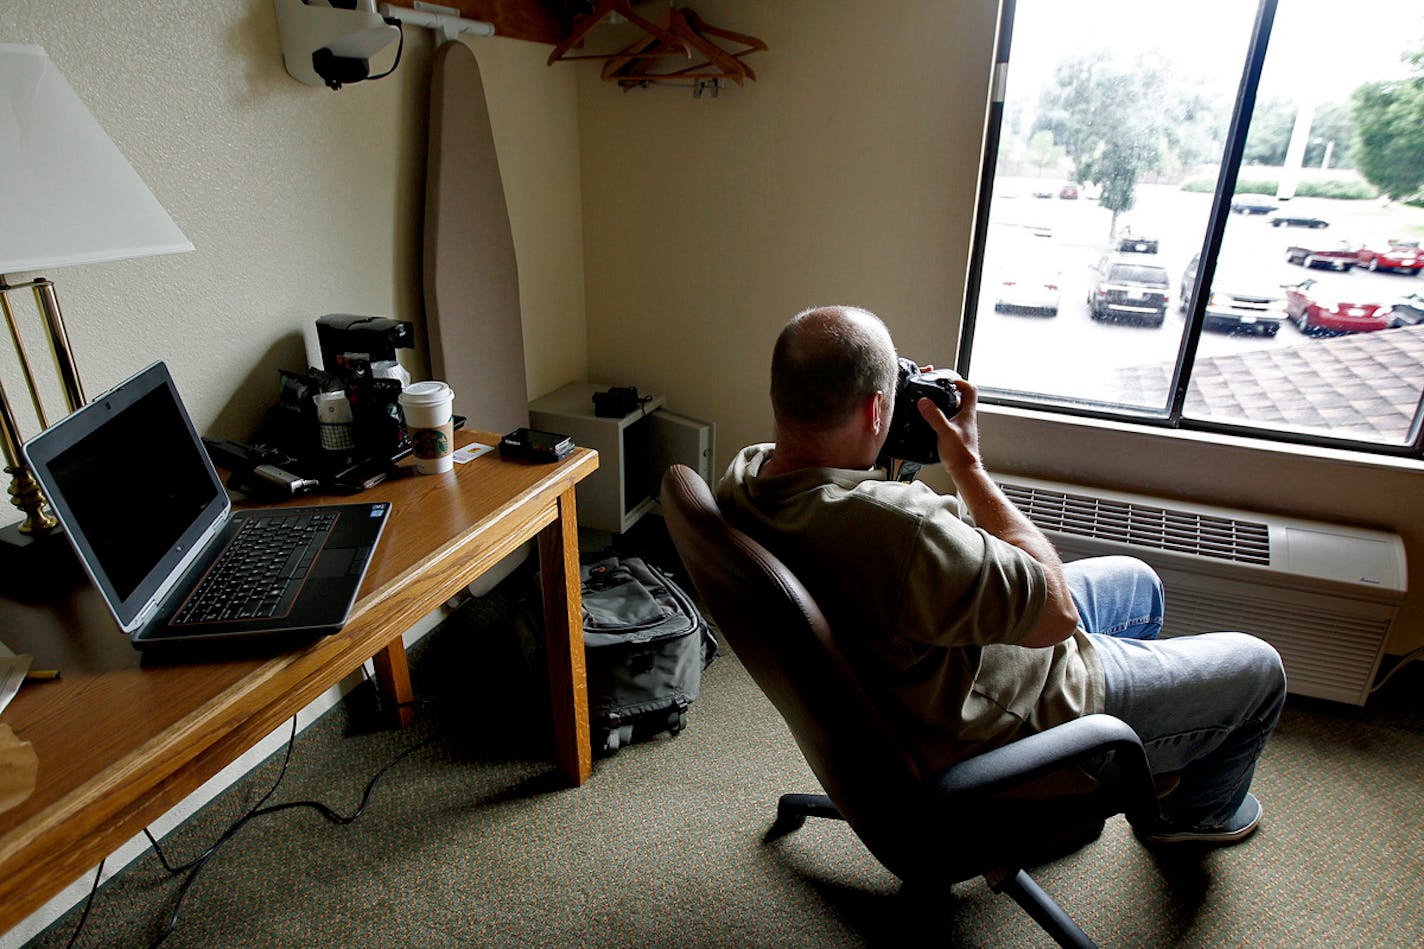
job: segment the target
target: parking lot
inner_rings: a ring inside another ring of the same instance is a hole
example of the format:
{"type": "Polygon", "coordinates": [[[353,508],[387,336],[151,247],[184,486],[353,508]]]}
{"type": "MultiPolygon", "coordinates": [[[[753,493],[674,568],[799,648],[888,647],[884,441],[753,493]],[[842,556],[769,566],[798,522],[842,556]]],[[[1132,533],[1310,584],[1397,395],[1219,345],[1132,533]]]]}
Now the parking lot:
{"type": "MultiPolygon", "coordinates": [[[[970,377],[982,386],[1093,400],[1110,399],[1117,391],[1117,369],[1174,362],[1183,342],[1182,273],[1203,242],[1212,196],[1165,185],[1140,186],[1136,208],[1120,216],[1118,229],[1159,240],[1156,262],[1168,271],[1172,299],[1162,327],[1097,322],[1091,318],[1087,302],[1091,266],[1108,250],[1111,213],[1089,198],[1063,199],[1041,182],[1022,179],[997,182],[979,301],[970,377]],[[1057,316],[995,312],[994,303],[1004,275],[1033,275],[1046,266],[1060,274],[1060,302],[1057,316]],[[1052,191],[1052,198],[1034,197],[1034,192],[1052,191]]],[[[1292,214],[1311,214],[1331,223],[1326,229],[1272,227],[1269,216],[1232,214],[1229,219],[1216,284],[1221,289],[1260,289],[1279,292],[1282,285],[1315,279],[1317,295],[1358,303],[1387,303],[1413,292],[1424,292],[1424,278],[1354,269],[1343,272],[1286,264],[1286,248],[1293,244],[1324,246],[1341,240],[1374,245],[1392,237],[1417,237],[1424,232],[1424,210],[1383,203],[1295,197],[1289,204],[1292,214]]],[[[1224,356],[1262,348],[1322,344],[1287,321],[1274,337],[1203,332],[1198,357],[1224,356]]]]}

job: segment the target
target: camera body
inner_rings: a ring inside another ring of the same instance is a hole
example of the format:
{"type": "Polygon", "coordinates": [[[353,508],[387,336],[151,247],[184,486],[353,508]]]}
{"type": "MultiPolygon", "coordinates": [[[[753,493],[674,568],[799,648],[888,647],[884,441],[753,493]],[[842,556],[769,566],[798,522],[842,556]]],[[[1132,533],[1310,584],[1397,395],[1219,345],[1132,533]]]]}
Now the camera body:
{"type": "Polygon", "coordinates": [[[950,369],[939,369],[922,372],[913,360],[901,357],[898,361],[898,372],[894,407],[888,436],[880,456],[921,464],[938,462],[937,435],[919,413],[917,403],[920,398],[928,398],[948,417],[955,415],[960,407],[960,398],[954,383],[962,377],[950,369]]]}

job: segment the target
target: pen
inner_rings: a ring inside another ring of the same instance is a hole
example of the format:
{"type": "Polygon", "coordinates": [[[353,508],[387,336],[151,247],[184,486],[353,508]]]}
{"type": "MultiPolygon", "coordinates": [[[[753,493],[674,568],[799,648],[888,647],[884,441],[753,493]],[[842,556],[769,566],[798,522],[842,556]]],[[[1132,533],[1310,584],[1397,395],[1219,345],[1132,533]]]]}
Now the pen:
{"type": "Polygon", "coordinates": [[[60,671],[53,669],[31,669],[25,673],[24,680],[28,682],[47,681],[58,679],[60,676],[60,671]]]}

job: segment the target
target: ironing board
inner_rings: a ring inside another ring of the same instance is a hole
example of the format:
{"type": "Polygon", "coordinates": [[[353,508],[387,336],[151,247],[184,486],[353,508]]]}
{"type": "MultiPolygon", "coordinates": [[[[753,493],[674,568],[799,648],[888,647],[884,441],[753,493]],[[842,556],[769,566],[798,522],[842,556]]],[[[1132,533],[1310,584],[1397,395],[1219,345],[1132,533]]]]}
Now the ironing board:
{"type": "Polygon", "coordinates": [[[470,429],[503,433],[528,424],[528,406],[516,256],[480,71],[473,52],[459,40],[446,42],[436,50],[432,74],[423,262],[427,336],[433,377],[447,381],[455,391],[455,412],[467,416],[470,429]]]}

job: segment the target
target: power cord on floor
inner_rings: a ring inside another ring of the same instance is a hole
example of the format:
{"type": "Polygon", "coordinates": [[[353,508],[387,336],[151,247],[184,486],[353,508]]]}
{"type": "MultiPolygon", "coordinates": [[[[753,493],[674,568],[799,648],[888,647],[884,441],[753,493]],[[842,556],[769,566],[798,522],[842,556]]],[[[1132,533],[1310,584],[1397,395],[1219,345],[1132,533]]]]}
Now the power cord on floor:
{"type": "MultiPolygon", "coordinates": [[[[296,801],[266,806],[284,779],[292,757],[297,729],[297,720],[294,716],[282,765],[272,786],[249,810],[231,823],[206,850],[190,860],[176,865],[171,863],[151,831],[145,826],[144,832],[165,870],[172,875],[188,874],[181,884],[166,926],[153,943],[155,947],[161,945],[175,929],[183,905],[199,874],[221,847],[252,819],[296,808],[307,808],[315,810],[330,822],[340,825],[351,824],[364,813],[379,782],[390,769],[416,751],[430,744],[431,738],[422,739],[398,753],[379,768],[367,783],[357,808],[350,815],[342,815],[322,802],[311,800],[296,801]]],[[[74,945],[87,920],[99,883],[104,864],[102,860],[79,921],[67,944],[67,949],[74,945]]]]}
{"type": "Polygon", "coordinates": [[[181,908],[199,874],[222,845],[237,833],[246,823],[257,815],[262,807],[274,794],[284,779],[292,756],[297,729],[297,717],[291,719],[291,728],[282,765],[273,784],[257,803],[228,827],[204,852],[187,862],[177,866],[170,864],[162,849],[149,829],[145,827],[144,832],[164,868],[171,874],[189,873],[178,889],[178,894],[167,924],[154,943],[155,947],[163,943],[176,927],[181,908]]]}
{"type": "Polygon", "coordinates": [[[79,934],[82,930],[87,919],[101,879],[107,857],[99,862],[91,890],[87,898],[80,918],[70,938],[66,944],[66,949],[72,949],[76,942],[79,934]]]}

